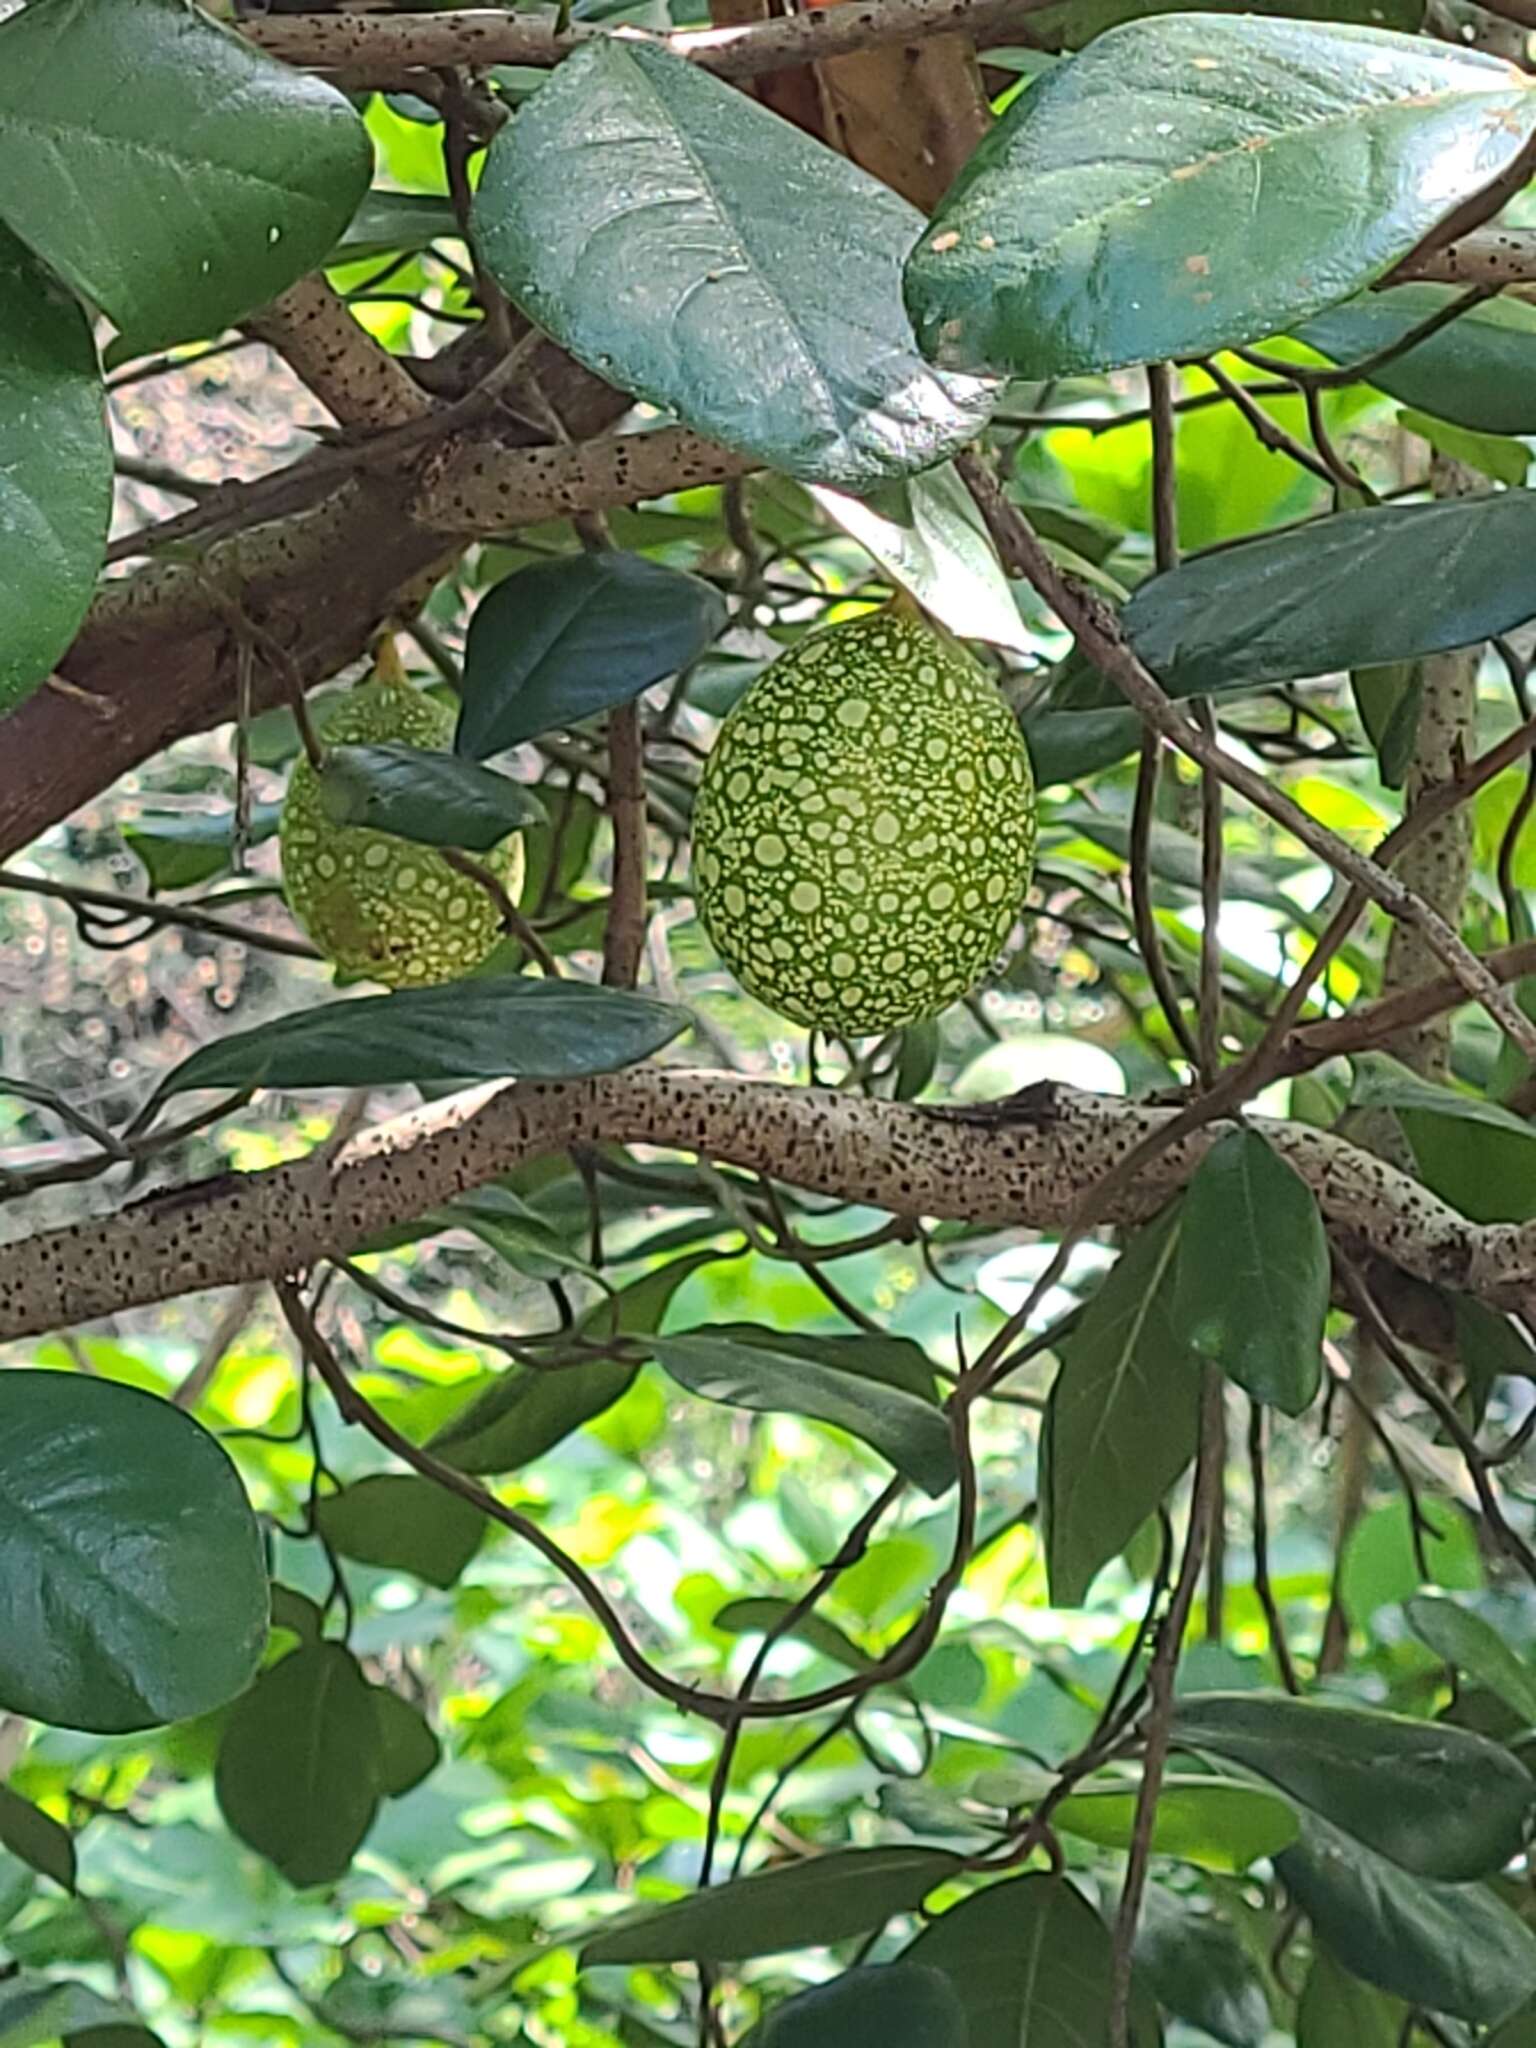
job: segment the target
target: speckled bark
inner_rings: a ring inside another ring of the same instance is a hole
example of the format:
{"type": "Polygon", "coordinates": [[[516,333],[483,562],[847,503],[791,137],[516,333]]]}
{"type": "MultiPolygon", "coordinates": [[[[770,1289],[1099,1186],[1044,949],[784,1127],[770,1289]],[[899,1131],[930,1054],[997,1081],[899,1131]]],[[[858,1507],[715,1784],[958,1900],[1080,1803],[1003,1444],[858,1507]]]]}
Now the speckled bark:
{"type": "MultiPolygon", "coordinates": [[[[1426,658],[1422,664],[1422,697],[1417,739],[1405,786],[1405,814],[1438,785],[1451,780],[1473,751],[1477,681],[1482,652],[1481,645],[1426,658]]],[[[1407,847],[1396,866],[1397,876],[1453,926],[1459,929],[1470,872],[1472,819],[1465,805],[1440,818],[1407,847]]],[[[1440,964],[1421,931],[1403,920],[1392,927],[1384,975],[1384,993],[1392,993],[1434,976],[1440,964]]],[[[1389,1050],[1418,1072],[1430,1078],[1445,1078],[1452,1012],[1447,1011],[1394,1037],[1389,1050]]],[[[1483,480],[1461,464],[1436,455],[1431,468],[1432,489],[1438,499],[1471,495],[1483,488],[1483,480]]]]}
{"type": "MultiPolygon", "coordinates": [[[[0,1342],[216,1286],[288,1273],[352,1250],[374,1235],[532,1159],[583,1142],[642,1142],[772,1174],[796,1186],[904,1215],[993,1221],[1059,1229],[1084,1190],[1174,1113],[1048,1084],[999,1104],[966,1111],[936,1111],[718,1074],[645,1066],[575,1083],[525,1083],[471,1092],[366,1133],[333,1163],[320,1155],[255,1174],[223,1176],[0,1249],[0,1342]]],[[[1278,1121],[1262,1127],[1316,1193],[1325,1218],[1348,1242],[1410,1272],[1503,1303],[1536,1306],[1536,1227],[1472,1225],[1397,1170],[1326,1132],[1278,1121]]],[[[1187,1178],[1222,1126],[1167,1149],[1106,1220],[1132,1220],[1158,1206],[1187,1178]]]]}

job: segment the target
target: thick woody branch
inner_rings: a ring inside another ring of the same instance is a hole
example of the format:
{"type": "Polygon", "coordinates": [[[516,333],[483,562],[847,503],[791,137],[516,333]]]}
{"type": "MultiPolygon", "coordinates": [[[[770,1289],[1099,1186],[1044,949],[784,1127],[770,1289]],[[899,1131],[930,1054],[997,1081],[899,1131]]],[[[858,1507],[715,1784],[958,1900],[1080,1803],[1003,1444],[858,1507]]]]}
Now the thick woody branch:
{"type": "Polygon", "coordinates": [[[1392,275],[1390,282],[1418,280],[1492,289],[1536,285],[1536,230],[1487,227],[1476,230],[1447,245],[1407,259],[1392,275]]]}
{"type": "MultiPolygon", "coordinates": [[[[234,595],[253,622],[284,646],[305,684],[318,683],[363,654],[382,621],[408,612],[455,557],[464,538],[639,500],[738,474],[752,465],[681,428],[601,438],[565,447],[508,448],[466,436],[430,453],[410,486],[315,458],[315,485],[309,506],[212,542],[200,562],[164,562],[104,586],[55,683],[39,691],[5,721],[5,763],[0,775],[0,861],[9,857],[171,740],[232,717],[235,643],[228,621],[234,595]]],[[[285,679],[257,661],[254,696],[257,709],[282,701],[285,679]]]]}
{"type": "MultiPolygon", "coordinates": [[[[636,1141],[760,1172],[813,1191],[899,1214],[1059,1229],[1088,1188],[1177,1113],[1047,1084],[995,1105],[943,1112],[725,1075],[646,1066],[576,1083],[523,1083],[474,1091],[371,1130],[334,1160],[321,1153],[256,1174],[223,1176],[7,1246],[0,1268],[0,1342],[210,1288],[280,1276],[349,1254],[382,1232],[538,1157],[582,1145],[636,1141]]],[[[1426,1282],[1458,1288],[1505,1307],[1536,1307],[1536,1227],[1472,1224],[1396,1169],[1329,1133],[1295,1123],[1260,1121],[1260,1127],[1314,1191],[1326,1220],[1341,1240],[1426,1282]]],[[[1217,1123],[1167,1147],[1113,1204],[1103,1221],[1126,1221],[1148,1214],[1182,1185],[1224,1126],[1217,1123]]]]}
{"type": "MultiPolygon", "coordinates": [[[[388,85],[414,69],[470,64],[553,65],[583,43],[608,35],[641,36],[642,31],[575,27],[557,34],[551,24],[506,11],[479,9],[436,13],[375,15],[347,13],[268,17],[242,24],[244,34],[272,54],[299,67],[327,72],[351,87],[388,85]]],[[[952,33],[965,34],[978,48],[1007,42],[1022,21],[1054,0],[847,0],[845,5],[741,27],[719,28],[646,37],[726,78],[745,79],[827,58],[952,33]]]]}
{"type": "Polygon", "coordinates": [[[432,401],[397,358],[381,347],[360,325],[338,293],[318,274],[305,278],[243,323],[244,331],[280,352],[298,377],[340,423],[382,429],[423,417],[432,410],[432,401]]]}

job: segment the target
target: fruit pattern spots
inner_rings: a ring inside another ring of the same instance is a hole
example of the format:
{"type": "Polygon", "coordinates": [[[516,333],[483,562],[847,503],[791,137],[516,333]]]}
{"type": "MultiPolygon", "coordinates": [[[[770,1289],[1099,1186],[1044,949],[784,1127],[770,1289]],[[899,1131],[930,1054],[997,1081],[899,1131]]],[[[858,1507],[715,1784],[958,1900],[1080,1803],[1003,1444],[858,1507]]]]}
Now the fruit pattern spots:
{"type": "Polygon", "coordinates": [[[1036,833],[1034,779],[1018,725],[983,667],[916,618],[890,610],[817,633],[770,664],[726,719],[705,767],[694,813],[693,870],[698,908],[715,947],[754,996],[796,1021],[851,1035],[882,1031],[935,1014],[975,986],[1001,950],[1017,917],[1032,875],[1036,833]]]}
{"type": "MultiPolygon", "coordinates": [[[[368,827],[336,825],[325,813],[319,775],[303,757],[293,768],[279,830],[287,902],[322,952],[349,977],[364,977],[395,987],[428,985],[460,978],[476,968],[502,937],[498,912],[487,891],[449,865],[437,849],[368,827]]],[[[455,721],[452,711],[408,686],[374,679],[345,697],[325,728],[325,741],[337,744],[401,743],[425,749],[446,750],[452,742],[455,721]]],[[[522,882],[524,858],[521,836],[513,834],[481,858],[515,898],[522,882]]]]}

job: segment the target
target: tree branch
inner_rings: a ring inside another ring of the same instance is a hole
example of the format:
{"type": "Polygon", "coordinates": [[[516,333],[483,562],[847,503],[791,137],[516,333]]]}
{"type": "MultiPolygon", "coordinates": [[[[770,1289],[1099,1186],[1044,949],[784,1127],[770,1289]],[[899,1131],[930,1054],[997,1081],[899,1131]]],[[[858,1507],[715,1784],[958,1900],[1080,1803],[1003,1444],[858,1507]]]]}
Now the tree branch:
{"type": "MultiPolygon", "coordinates": [[[[1085,1194],[1136,1145],[1159,1134],[1178,1112],[1048,1084],[977,1109],[932,1110],[726,1075],[647,1066],[575,1083],[523,1083],[473,1091],[370,1130],[335,1158],[318,1155],[251,1175],[227,1174],[133,1204],[113,1214],[9,1244],[0,1263],[0,1343],[208,1288],[290,1273],[351,1253],[375,1236],[533,1159],[583,1144],[641,1143],[694,1153],[845,1200],[898,1213],[1059,1229],[1085,1194]]],[[[1328,1224],[1341,1239],[1430,1283],[1455,1287],[1506,1307],[1536,1308],[1536,1226],[1471,1223],[1407,1176],[1330,1133],[1296,1123],[1263,1121],[1268,1137],[1314,1190],[1328,1224]]],[[[1170,1145],[1106,1207],[1105,1223],[1143,1218],[1181,1186],[1226,1124],[1217,1122],[1170,1145]]]]}
{"type": "Polygon", "coordinates": [[[1225,751],[1172,701],[1126,639],[1117,616],[1102,599],[1062,571],[979,457],[964,454],[957,462],[1010,572],[1026,577],[1073,632],[1083,653],[1138,711],[1147,725],[1233,789],[1393,917],[1413,924],[1434,957],[1458,979],[1470,998],[1482,1004],[1520,1051],[1536,1062],[1536,1027],[1438,911],[1386,869],[1314,819],[1281,790],[1225,751]]]}
{"type": "Polygon", "coordinates": [[[261,18],[241,23],[242,33],[273,55],[294,65],[333,74],[349,87],[390,85],[412,70],[469,64],[552,66],[583,43],[615,35],[658,43],[724,77],[740,80],[836,56],[958,32],[982,47],[1009,42],[1019,23],[1055,0],[849,0],[844,5],[746,26],[684,31],[657,37],[631,29],[575,27],[556,34],[552,24],[513,13],[481,9],[418,14],[369,15],[350,12],[261,18]]]}

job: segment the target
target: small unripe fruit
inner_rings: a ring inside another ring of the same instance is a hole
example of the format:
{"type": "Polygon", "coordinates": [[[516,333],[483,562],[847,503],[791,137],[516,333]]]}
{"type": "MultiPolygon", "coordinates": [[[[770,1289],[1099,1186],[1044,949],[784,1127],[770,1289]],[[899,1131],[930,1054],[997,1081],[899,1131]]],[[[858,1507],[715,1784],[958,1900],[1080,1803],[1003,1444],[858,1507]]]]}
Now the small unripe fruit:
{"type": "Polygon", "coordinates": [[[751,993],[789,1018],[846,1036],[886,1031],[936,1014],[978,984],[1006,941],[1030,885],[1036,841],[1036,800],[1029,758],[1019,728],[988,672],[954,640],[905,607],[897,606],[814,634],[772,662],[728,715],[707,761],[693,815],[693,867],[697,906],[714,945],[751,993]]]}
{"type": "MultiPolygon", "coordinates": [[[[453,981],[474,971],[503,937],[499,910],[489,893],[432,847],[368,827],[336,824],[324,808],[320,775],[302,756],[292,771],[279,827],[284,882],[288,903],[323,954],[348,978],[367,978],[396,988],[453,981]]],[[[365,682],[345,697],[324,729],[325,743],[375,745],[397,742],[421,749],[449,750],[456,724],[452,710],[388,675],[365,682]]],[[[524,856],[521,836],[515,833],[478,858],[515,898],[523,880],[524,856]]]]}

